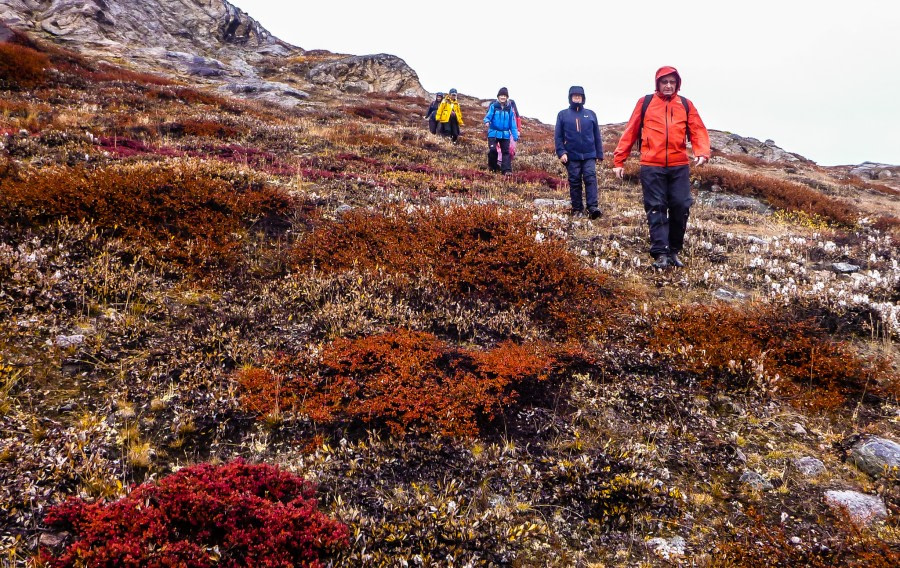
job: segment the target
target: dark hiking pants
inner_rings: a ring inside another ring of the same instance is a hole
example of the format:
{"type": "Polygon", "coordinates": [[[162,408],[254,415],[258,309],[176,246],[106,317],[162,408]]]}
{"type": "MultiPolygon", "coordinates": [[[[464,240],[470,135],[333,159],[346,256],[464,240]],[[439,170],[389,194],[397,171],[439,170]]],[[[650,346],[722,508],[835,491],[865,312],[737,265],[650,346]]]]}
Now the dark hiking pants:
{"type": "Polygon", "coordinates": [[[572,209],[579,211],[583,210],[582,191],[583,186],[586,196],[587,205],[589,209],[597,207],[598,203],[598,188],[596,172],[596,159],[574,160],[570,158],[566,164],[568,176],[572,209]]]}
{"type": "Polygon", "coordinates": [[[460,132],[459,123],[457,118],[455,114],[451,114],[448,123],[444,124],[445,129],[445,133],[450,136],[452,142],[456,142],[459,136],[460,132]]]}
{"type": "Polygon", "coordinates": [[[429,119],[429,129],[432,134],[436,134],[437,132],[438,123],[435,117],[432,115],[429,119]]]}
{"type": "Polygon", "coordinates": [[[488,156],[488,166],[490,171],[495,172],[500,170],[504,173],[511,172],[511,164],[510,143],[509,139],[489,137],[488,140],[489,147],[488,156]],[[499,142],[502,155],[502,163],[498,166],[498,160],[497,143],[499,142]]]}
{"type": "Polygon", "coordinates": [[[688,165],[670,167],[640,166],[640,178],[643,190],[644,207],[648,220],[651,244],[650,253],[655,257],[664,254],[679,253],[683,248],[690,206],[693,202],[690,189],[690,174],[688,165]]]}

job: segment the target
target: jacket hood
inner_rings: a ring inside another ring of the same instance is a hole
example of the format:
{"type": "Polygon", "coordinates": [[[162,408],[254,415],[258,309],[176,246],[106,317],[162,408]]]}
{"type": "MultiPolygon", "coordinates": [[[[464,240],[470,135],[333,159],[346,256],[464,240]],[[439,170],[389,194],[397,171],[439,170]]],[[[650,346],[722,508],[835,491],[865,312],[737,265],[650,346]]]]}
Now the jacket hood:
{"type": "Polygon", "coordinates": [[[572,96],[579,93],[582,97],[582,105],[586,100],[585,92],[582,86],[571,86],[568,93],[568,98],[569,104],[572,104],[572,96]]]}
{"type": "Polygon", "coordinates": [[[659,93],[658,83],[659,79],[664,76],[671,74],[674,74],[676,78],[676,94],[680,91],[682,80],[676,68],[671,66],[663,66],[656,71],[654,83],[654,90],[659,93]]]}

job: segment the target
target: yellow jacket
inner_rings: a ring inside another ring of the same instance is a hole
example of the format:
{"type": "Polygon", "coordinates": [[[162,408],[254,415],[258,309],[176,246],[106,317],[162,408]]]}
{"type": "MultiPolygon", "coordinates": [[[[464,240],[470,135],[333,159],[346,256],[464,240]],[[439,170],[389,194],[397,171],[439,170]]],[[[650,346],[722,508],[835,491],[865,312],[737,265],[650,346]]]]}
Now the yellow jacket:
{"type": "Polygon", "coordinates": [[[460,104],[456,101],[452,101],[449,97],[445,97],[438,108],[435,115],[437,122],[444,123],[448,123],[450,119],[451,113],[455,113],[460,126],[464,126],[464,124],[460,104]]]}

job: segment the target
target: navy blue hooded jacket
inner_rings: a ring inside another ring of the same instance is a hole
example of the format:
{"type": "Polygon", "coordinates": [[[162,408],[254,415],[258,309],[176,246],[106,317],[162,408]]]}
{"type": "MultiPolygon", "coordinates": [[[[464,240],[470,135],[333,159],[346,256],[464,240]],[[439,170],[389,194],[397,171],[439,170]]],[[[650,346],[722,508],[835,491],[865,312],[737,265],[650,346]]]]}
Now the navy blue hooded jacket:
{"type": "Polygon", "coordinates": [[[570,160],[576,160],[595,159],[603,159],[603,153],[602,140],[597,115],[591,110],[584,108],[583,103],[579,104],[572,103],[572,95],[579,94],[584,98],[584,91],[582,87],[572,86],[569,91],[569,108],[563,110],[558,113],[555,131],[555,147],[558,158],[567,153],[570,160]]]}

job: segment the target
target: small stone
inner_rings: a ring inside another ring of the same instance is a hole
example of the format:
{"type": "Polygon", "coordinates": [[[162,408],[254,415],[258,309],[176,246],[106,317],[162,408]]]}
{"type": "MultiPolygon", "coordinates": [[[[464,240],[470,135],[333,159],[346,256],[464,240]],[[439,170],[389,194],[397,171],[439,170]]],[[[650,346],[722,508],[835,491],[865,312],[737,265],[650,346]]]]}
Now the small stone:
{"type": "Polygon", "coordinates": [[[69,535],[69,533],[65,532],[56,533],[52,532],[43,532],[39,538],[39,545],[51,549],[56,549],[62,546],[69,535]]]}
{"type": "Polygon", "coordinates": [[[565,208],[570,206],[570,202],[566,200],[556,199],[541,198],[533,199],[533,204],[537,207],[546,207],[565,208]]]}
{"type": "Polygon", "coordinates": [[[796,536],[790,538],[790,542],[793,544],[798,545],[802,542],[800,538],[796,536]]]}
{"type": "Polygon", "coordinates": [[[743,484],[754,490],[761,491],[770,491],[774,489],[774,487],[770,481],[758,473],[748,470],[743,473],[739,481],[743,484]]]}
{"type": "Polygon", "coordinates": [[[350,212],[353,208],[350,206],[346,204],[340,204],[342,205],[338,206],[335,212],[337,216],[343,216],[350,212]]]}
{"type": "Polygon", "coordinates": [[[845,274],[849,274],[857,272],[861,269],[859,266],[847,263],[839,262],[841,263],[833,263],[832,268],[836,273],[845,274]]]}
{"type": "Polygon", "coordinates": [[[792,424],[791,434],[797,436],[801,437],[807,435],[807,431],[801,424],[797,423],[792,424]]]}
{"type": "Polygon", "coordinates": [[[793,460],[793,464],[801,474],[807,477],[815,477],[825,472],[826,470],[824,463],[820,460],[809,456],[793,460]]]}
{"type": "Polygon", "coordinates": [[[765,239],[754,236],[749,236],[747,239],[748,242],[752,244],[763,245],[769,245],[769,241],[765,239]]]}
{"type": "Polygon", "coordinates": [[[746,298],[746,294],[724,288],[718,288],[713,294],[716,298],[727,301],[731,301],[742,300],[746,298]]]}
{"type": "Polygon", "coordinates": [[[733,414],[738,415],[744,414],[744,410],[741,405],[735,402],[731,398],[726,395],[722,395],[720,394],[715,397],[712,402],[713,408],[721,415],[733,414]]]}
{"type": "Polygon", "coordinates": [[[85,335],[81,334],[68,335],[70,336],[62,335],[57,336],[55,342],[57,346],[62,348],[66,348],[79,345],[83,343],[85,339],[85,335]]]}
{"type": "Polygon", "coordinates": [[[653,550],[653,552],[665,560],[669,560],[674,557],[679,556],[684,556],[686,547],[686,541],[681,536],[676,536],[669,539],[658,537],[648,540],[646,544],[649,549],[653,550]]]}
{"type": "Polygon", "coordinates": [[[877,497],[849,490],[843,491],[826,491],[825,496],[825,501],[833,509],[843,509],[849,514],[852,521],[858,525],[866,525],[875,520],[887,518],[888,512],[882,500],[877,497]]]}

